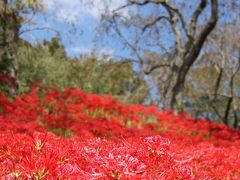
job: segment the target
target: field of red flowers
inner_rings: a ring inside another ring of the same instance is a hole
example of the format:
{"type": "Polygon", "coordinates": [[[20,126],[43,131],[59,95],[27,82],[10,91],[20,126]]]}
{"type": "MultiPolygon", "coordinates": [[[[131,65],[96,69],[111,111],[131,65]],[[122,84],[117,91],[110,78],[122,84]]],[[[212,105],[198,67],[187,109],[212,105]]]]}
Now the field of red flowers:
{"type": "Polygon", "coordinates": [[[146,107],[139,105],[124,105],[116,101],[111,96],[101,96],[93,94],[88,94],[80,90],[68,88],[60,92],[53,87],[47,91],[38,87],[33,87],[27,95],[26,93],[11,100],[0,94],[0,179],[118,179],[240,179],[240,133],[223,125],[203,120],[195,120],[184,113],[175,116],[171,110],[160,112],[154,107],[146,107]]]}

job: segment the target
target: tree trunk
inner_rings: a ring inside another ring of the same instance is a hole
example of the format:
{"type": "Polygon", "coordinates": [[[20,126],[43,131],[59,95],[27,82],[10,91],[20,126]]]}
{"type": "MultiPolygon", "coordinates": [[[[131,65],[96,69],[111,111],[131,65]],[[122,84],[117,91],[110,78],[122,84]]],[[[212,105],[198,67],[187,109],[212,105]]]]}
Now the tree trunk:
{"type": "MultiPolygon", "coordinates": [[[[187,42],[185,44],[185,48],[183,51],[182,63],[179,67],[176,81],[173,86],[172,91],[171,102],[170,104],[171,108],[175,108],[176,104],[178,101],[182,101],[181,96],[181,95],[184,85],[185,80],[188,73],[188,72],[193,64],[197,59],[199,55],[205,41],[210,33],[212,32],[216,25],[218,20],[218,0],[211,0],[211,16],[207,23],[205,24],[203,29],[199,32],[198,36],[194,36],[196,31],[194,27],[196,26],[198,17],[201,12],[206,8],[207,2],[206,0],[202,0],[192,17],[192,25],[190,28],[191,35],[189,35],[195,38],[189,38],[187,42]],[[181,98],[178,100],[179,96],[181,98]]],[[[177,50],[181,52],[181,48],[177,50]]],[[[179,54],[182,55],[182,53],[179,54]]]]}
{"type": "Polygon", "coordinates": [[[0,0],[0,53],[0,73],[5,75],[6,76],[8,81],[5,85],[7,89],[6,91],[11,95],[13,95],[17,94],[18,89],[17,76],[18,69],[17,52],[17,46],[19,38],[20,20],[19,15],[17,11],[8,6],[8,4],[7,0],[0,0]]]}
{"type": "Polygon", "coordinates": [[[237,107],[234,101],[235,101],[234,99],[233,104],[233,126],[235,129],[240,128],[238,126],[239,120],[237,112],[237,107]]]}
{"type": "Polygon", "coordinates": [[[223,119],[224,124],[228,125],[228,121],[229,121],[228,117],[230,112],[233,99],[233,97],[229,97],[229,99],[228,99],[226,108],[225,113],[223,119]]]}

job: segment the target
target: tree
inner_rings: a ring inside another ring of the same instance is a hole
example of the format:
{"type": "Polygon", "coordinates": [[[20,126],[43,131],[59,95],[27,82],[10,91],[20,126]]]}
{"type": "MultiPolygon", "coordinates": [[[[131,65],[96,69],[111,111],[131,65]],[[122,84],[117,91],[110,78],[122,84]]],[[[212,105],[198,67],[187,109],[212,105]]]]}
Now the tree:
{"type": "Polygon", "coordinates": [[[71,59],[67,57],[64,47],[60,42],[58,37],[54,37],[51,41],[45,41],[34,46],[22,40],[19,47],[19,78],[20,92],[22,93],[28,91],[33,82],[40,81],[42,85],[49,87],[53,84],[55,85],[61,90],[67,87],[79,88],[87,92],[97,94],[109,94],[121,101],[127,103],[143,103],[150,96],[146,82],[140,79],[132,68],[132,63],[127,61],[126,62],[118,61],[111,59],[106,60],[104,59],[100,59],[93,54],[83,56],[79,58],[71,59]]]}
{"type": "Polygon", "coordinates": [[[128,0],[126,4],[120,7],[104,17],[104,25],[108,32],[114,32],[123,40],[126,45],[132,49],[140,63],[142,70],[146,75],[151,75],[157,71],[161,74],[157,77],[165,77],[159,81],[165,82],[160,89],[159,87],[160,97],[166,109],[168,107],[174,108],[177,104],[183,100],[182,93],[186,77],[192,66],[199,56],[201,50],[205,41],[216,25],[218,18],[218,0],[200,0],[195,7],[196,2],[190,2],[158,0],[146,0],[142,1],[134,0],[128,0]],[[160,59],[153,62],[145,56],[146,52],[151,52],[160,55],[160,59]],[[162,41],[163,35],[168,36],[168,40],[173,40],[173,42],[162,41]],[[193,12],[186,12],[186,8],[194,7],[193,12]],[[129,11],[126,17],[121,12],[126,9],[129,11]],[[162,61],[162,56],[169,56],[164,59],[162,61]],[[210,16],[205,20],[204,16],[210,16]],[[210,9],[210,13],[206,12],[210,9]]]}
{"type": "MultiPolygon", "coordinates": [[[[1,23],[0,30],[0,73],[11,77],[15,79],[17,79],[17,68],[18,70],[17,63],[17,51],[18,35],[20,27],[20,18],[18,12],[16,11],[8,5],[8,1],[4,0],[0,0],[0,25],[1,23]]],[[[13,87],[9,89],[9,90],[11,94],[16,94],[17,88],[17,86],[12,86],[8,84],[9,87],[13,87]]]]}
{"type": "Polygon", "coordinates": [[[0,74],[15,81],[8,81],[6,87],[7,92],[12,95],[17,94],[18,90],[18,82],[17,84],[18,77],[18,50],[19,34],[20,26],[24,19],[19,16],[20,12],[24,13],[28,13],[36,10],[40,8],[40,3],[36,0],[30,0],[26,1],[18,0],[0,0],[0,56],[0,74]]]}
{"type": "MultiPolygon", "coordinates": [[[[227,125],[237,128],[239,121],[239,114],[240,110],[239,107],[240,71],[240,48],[239,44],[240,30],[239,21],[234,21],[232,22],[218,27],[208,38],[203,54],[196,63],[196,67],[190,71],[191,80],[186,83],[197,86],[198,92],[194,94],[205,98],[205,105],[202,111],[206,113],[210,113],[223,122],[227,125]]],[[[191,88],[187,95],[193,94],[193,88],[191,88]]],[[[199,103],[200,99],[197,100],[199,103]]]]}

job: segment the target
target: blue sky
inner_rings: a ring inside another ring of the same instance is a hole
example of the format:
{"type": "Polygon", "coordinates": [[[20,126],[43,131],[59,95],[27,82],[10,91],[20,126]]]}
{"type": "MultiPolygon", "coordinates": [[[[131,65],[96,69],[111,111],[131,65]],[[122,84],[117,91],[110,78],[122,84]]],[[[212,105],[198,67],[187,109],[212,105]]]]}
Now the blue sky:
{"type": "MultiPolygon", "coordinates": [[[[26,40],[34,44],[35,43],[40,42],[44,39],[49,40],[58,33],[60,34],[61,40],[64,45],[66,49],[67,54],[72,57],[76,57],[82,54],[89,53],[96,49],[99,53],[103,53],[111,55],[118,49],[111,46],[107,46],[95,47],[93,42],[95,35],[95,28],[100,20],[99,18],[106,6],[105,5],[104,0],[94,0],[91,4],[89,0],[43,0],[44,13],[31,14],[26,17],[28,19],[32,19],[30,23],[23,25],[21,29],[22,32],[21,37],[26,40]],[[42,30],[38,30],[39,27],[42,30]]],[[[107,0],[108,4],[108,9],[112,10],[118,7],[124,3],[124,0],[107,0]]],[[[125,13],[127,16],[127,10],[121,13],[125,13]]]]}
{"type": "MultiPolygon", "coordinates": [[[[21,30],[23,31],[31,29],[33,30],[20,34],[22,38],[28,40],[29,42],[36,43],[41,41],[44,39],[50,40],[54,36],[56,36],[56,32],[60,33],[61,40],[66,49],[67,54],[71,57],[77,57],[81,54],[89,53],[95,50],[101,53],[112,55],[121,55],[129,57],[130,56],[129,52],[129,48],[122,49],[120,46],[121,43],[115,40],[109,36],[107,39],[110,43],[100,43],[100,46],[95,46],[93,42],[96,34],[95,31],[95,27],[97,26],[101,16],[107,5],[109,11],[113,10],[126,3],[126,0],[40,0],[43,2],[44,12],[35,14],[33,17],[30,13],[27,18],[32,20],[27,24],[23,25],[21,30]],[[44,30],[34,30],[38,28],[47,28],[44,30]]],[[[173,45],[174,41],[173,37],[170,36],[169,30],[165,29],[161,29],[162,36],[161,39],[165,42],[167,42],[168,48],[173,45]]],[[[193,4],[197,5],[200,0],[185,1],[181,0],[177,0],[177,2],[184,2],[187,4],[193,4]]],[[[155,10],[159,11],[160,10],[155,8],[151,7],[151,11],[147,8],[140,13],[146,14],[151,13],[155,10]]],[[[189,16],[195,8],[193,7],[191,8],[187,7],[188,11],[184,11],[184,16],[189,16]]],[[[128,16],[130,10],[124,9],[121,13],[126,16],[128,16]]],[[[141,42],[141,48],[148,48],[143,46],[147,45],[146,44],[143,37],[143,42],[141,42]]],[[[226,19],[231,19],[231,12],[229,12],[229,17],[226,19]]],[[[155,51],[160,52],[157,46],[155,51]]],[[[150,48],[153,50],[153,47],[150,48]]]]}

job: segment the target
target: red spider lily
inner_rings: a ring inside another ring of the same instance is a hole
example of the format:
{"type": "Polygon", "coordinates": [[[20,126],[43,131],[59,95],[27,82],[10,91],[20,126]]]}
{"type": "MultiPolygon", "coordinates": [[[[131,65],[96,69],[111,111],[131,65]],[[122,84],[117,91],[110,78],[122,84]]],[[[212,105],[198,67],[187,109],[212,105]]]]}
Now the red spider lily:
{"type": "Polygon", "coordinates": [[[77,89],[68,88],[61,92],[57,90],[54,86],[49,89],[43,88],[35,84],[29,93],[18,96],[12,101],[0,93],[0,175],[2,179],[123,179],[222,179],[240,179],[240,133],[224,125],[202,120],[197,121],[185,113],[177,115],[171,110],[159,112],[156,107],[146,107],[139,105],[124,105],[116,101],[112,97],[89,94],[77,89]]]}

